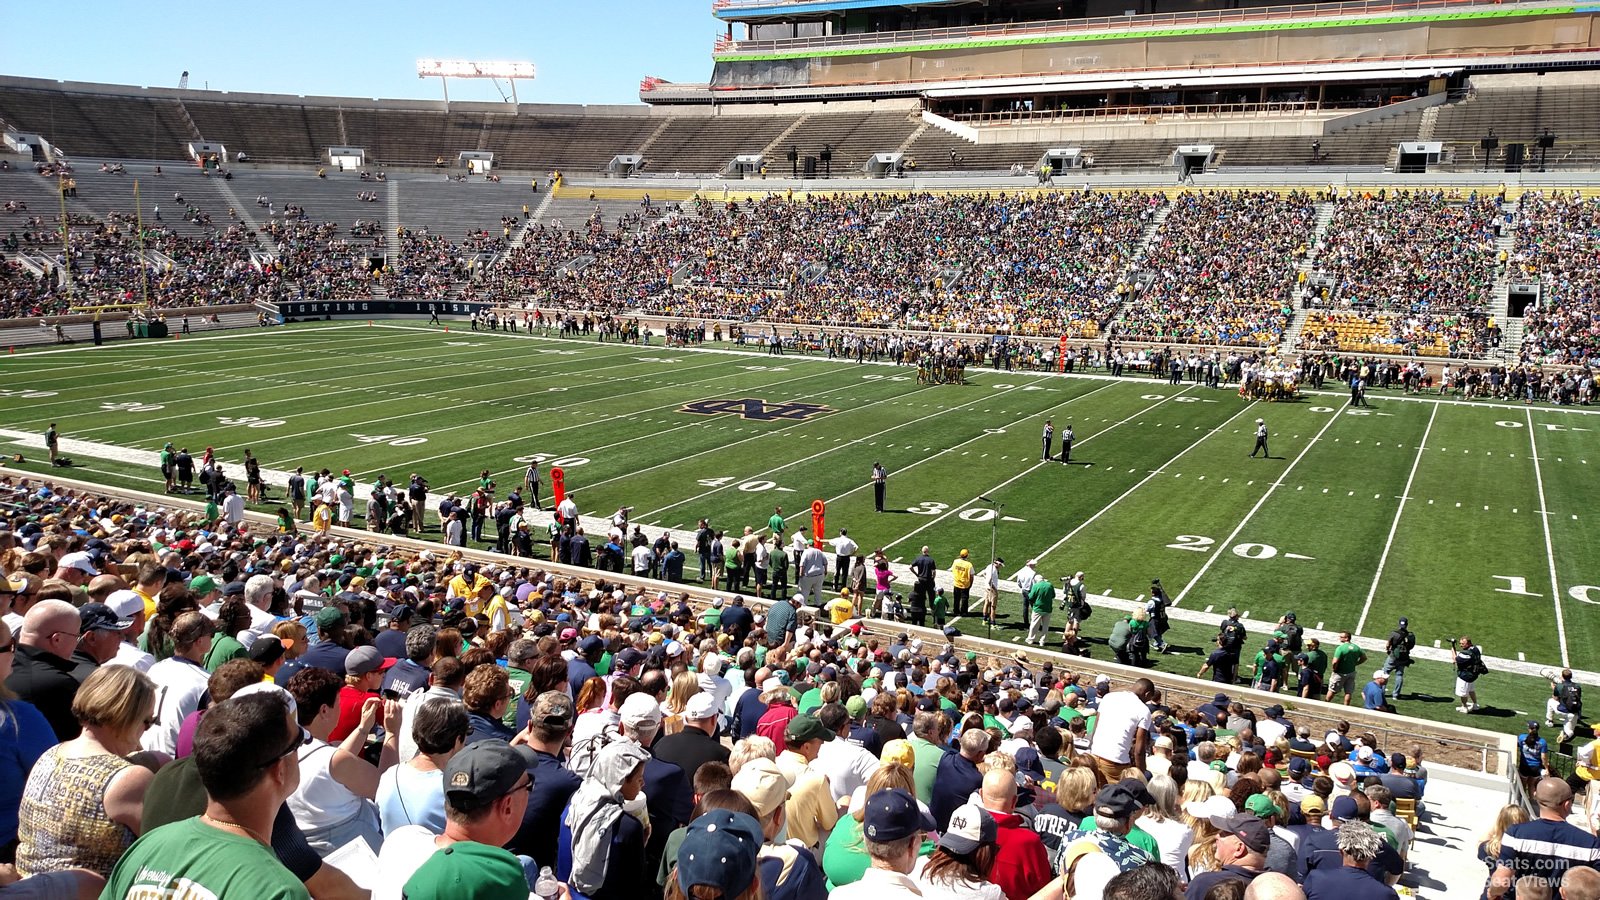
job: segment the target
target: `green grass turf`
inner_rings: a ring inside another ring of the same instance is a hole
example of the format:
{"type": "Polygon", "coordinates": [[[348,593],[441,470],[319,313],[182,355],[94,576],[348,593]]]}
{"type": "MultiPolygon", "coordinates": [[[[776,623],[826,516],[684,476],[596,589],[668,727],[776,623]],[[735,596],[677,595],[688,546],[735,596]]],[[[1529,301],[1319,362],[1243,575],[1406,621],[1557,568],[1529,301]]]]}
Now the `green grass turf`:
{"type": "MultiPolygon", "coordinates": [[[[1405,614],[1423,646],[1469,633],[1493,656],[1597,670],[1600,654],[1592,642],[1600,569],[1590,466],[1600,467],[1600,417],[1546,407],[1420,402],[1382,394],[1368,410],[1350,410],[1336,393],[1287,404],[1247,403],[1234,392],[1141,378],[1122,381],[973,370],[967,386],[918,386],[910,369],[754,353],[712,353],[422,327],[335,323],[64,352],[24,352],[1,358],[0,428],[37,433],[56,421],[64,437],[154,452],[167,440],[236,461],[247,446],[270,468],[350,468],[361,482],[422,472],[437,490],[468,490],[485,467],[507,488],[518,481],[529,453],[564,462],[567,484],[586,512],[603,514],[626,504],[644,526],[691,527],[701,515],[730,530],[764,523],[779,504],[792,525],[809,525],[811,500],[826,499],[828,530],[847,527],[860,543],[907,562],[926,544],[944,565],[964,546],[981,566],[992,535],[1010,573],[1031,557],[1050,578],[1084,570],[1091,591],[1132,600],[1159,577],[1184,609],[1220,612],[1231,604],[1268,622],[1293,608],[1303,625],[1382,636],[1405,614]],[[741,398],[823,405],[828,412],[811,418],[763,420],[683,412],[689,402],[741,398]],[[1077,432],[1072,465],[1040,461],[1039,431],[1046,416],[1077,432]],[[889,469],[888,512],[875,514],[868,474],[875,459],[889,469]],[[1272,459],[1248,459],[1257,415],[1271,427],[1272,459]]],[[[1422,662],[1409,673],[1405,713],[1511,731],[1542,705],[1545,687],[1530,677],[1496,673],[1485,680],[1479,697],[1496,711],[1464,718],[1453,712],[1448,666],[1422,662]]],[[[80,458],[73,474],[145,490],[161,484],[154,468],[106,458],[80,458]]],[[[1209,624],[1175,622],[1171,638],[1182,652],[1157,660],[1161,669],[1193,675],[1215,629],[1209,624]]],[[[1020,604],[1008,596],[997,638],[1021,639],[1020,604]]],[[[1115,616],[1104,610],[1087,624],[1090,637],[1103,637],[1115,616]]]]}

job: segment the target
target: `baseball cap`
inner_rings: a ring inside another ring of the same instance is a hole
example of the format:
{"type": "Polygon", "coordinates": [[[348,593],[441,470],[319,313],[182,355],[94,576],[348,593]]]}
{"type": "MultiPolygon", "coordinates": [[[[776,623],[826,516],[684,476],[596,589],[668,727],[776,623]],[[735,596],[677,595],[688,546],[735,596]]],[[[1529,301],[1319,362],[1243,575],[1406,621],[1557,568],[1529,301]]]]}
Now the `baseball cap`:
{"type": "Polygon", "coordinates": [[[1355,779],[1354,767],[1347,761],[1338,761],[1329,766],[1328,771],[1329,777],[1333,779],[1336,784],[1342,787],[1349,787],[1355,779]]]}
{"type": "Polygon", "coordinates": [[[368,674],[373,672],[386,670],[396,662],[396,658],[385,658],[379,650],[371,646],[362,646],[350,650],[345,657],[345,666],[346,674],[350,676],[359,676],[368,674]]]}
{"type": "Polygon", "coordinates": [[[475,807],[504,796],[526,775],[532,777],[530,771],[537,763],[537,757],[533,752],[522,747],[513,747],[506,741],[499,739],[486,739],[469,744],[451,758],[444,772],[444,792],[448,798],[459,798],[465,805],[475,807]]]}
{"type": "Polygon", "coordinates": [[[1298,777],[1302,777],[1309,771],[1310,765],[1306,758],[1296,757],[1290,760],[1288,764],[1288,770],[1291,775],[1298,777]]]}
{"type": "Polygon", "coordinates": [[[404,885],[403,896],[410,900],[526,900],[529,893],[526,875],[516,857],[505,849],[471,841],[460,841],[431,854],[404,885]]]}
{"type": "Polygon", "coordinates": [[[1214,796],[1201,801],[1190,801],[1183,804],[1182,811],[1197,819],[1225,816],[1235,813],[1235,808],[1230,800],[1225,796],[1214,796]]]}
{"type": "Polygon", "coordinates": [[[715,809],[707,812],[689,824],[678,851],[676,877],[685,896],[702,896],[690,892],[697,887],[712,887],[719,891],[722,898],[734,898],[744,895],[756,878],[758,852],[764,841],[763,831],[759,823],[746,814],[723,809],[715,809]]]}
{"type": "Polygon", "coordinates": [[[1325,801],[1319,795],[1313,794],[1308,794],[1300,801],[1299,806],[1302,814],[1321,814],[1327,812],[1325,801]]]}
{"type": "Polygon", "coordinates": [[[270,666],[285,654],[288,644],[284,639],[272,634],[267,634],[256,638],[251,644],[248,650],[248,658],[264,666],[270,666]]]}
{"type": "Polygon", "coordinates": [[[730,783],[731,789],[745,796],[757,810],[758,815],[764,818],[786,802],[790,786],[788,779],[773,761],[763,757],[750,760],[741,767],[730,783]]]}
{"type": "Polygon", "coordinates": [[[105,604],[116,614],[119,619],[126,618],[131,619],[144,611],[144,602],[142,597],[133,590],[119,590],[111,593],[107,598],[105,604]]]}
{"type": "Polygon", "coordinates": [[[1331,816],[1342,821],[1356,819],[1359,815],[1359,808],[1354,798],[1348,795],[1341,795],[1333,800],[1330,811],[1331,816]]]}
{"type": "Polygon", "coordinates": [[[191,579],[188,586],[191,592],[202,596],[210,593],[216,589],[216,581],[211,575],[200,575],[191,579]]]}
{"type": "Polygon", "coordinates": [[[697,721],[706,719],[717,715],[715,698],[711,693],[701,692],[693,696],[686,702],[683,712],[684,719],[697,721]]]}
{"type": "Polygon", "coordinates": [[[81,631],[85,633],[92,630],[122,631],[133,624],[133,618],[122,618],[108,606],[101,603],[89,603],[78,609],[81,631]]]}
{"type": "Polygon", "coordinates": [[[1285,815],[1285,811],[1276,805],[1268,795],[1257,793],[1249,796],[1244,805],[1247,811],[1263,819],[1273,816],[1281,818],[1285,815]]]}
{"type": "Polygon", "coordinates": [[[1218,692],[1213,696],[1213,704],[1225,705],[1231,702],[1229,697],[1226,693],[1218,692]]]}
{"type": "Polygon", "coordinates": [[[814,739],[819,739],[825,742],[833,740],[835,735],[824,726],[820,720],[815,716],[807,714],[796,716],[789,720],[785,728],[785,737],[787,741],[801,743],[814,739]]]}
{"type": "Polygon", "coordinates": [[[1266,715],[1271,718],[1275,718],[1284,714],[1284,707],[1280,704],[1273,704],[1268,706],[1263,710],[1266,715]]]}
{"type": "Polygon", "coordinates": [[[965,804],[953,810],[947,829],[939,838],[939,846],[951,852],[961,854],[970,853],[983,846],[997,843],[997,823],[991,814],[980,806],[973,804],[965,804]]]}
{"type": "Polygon", "coordinates": [[[1270,847],[1270,830],[1258,816],[1244,812],[1237,812],[1227,816],[1210,816],[1208,822],[1222,832],[1236,836],[1253,852],[1265,853],[1270,847]]]}
{"type": "Polygon", "coordinates": [[[865,700],[859,695],[849,697],[845,702],[845,707],[848,714],[853,718],[858,718],[865,714],[867,706],[865,700]]]}
{"type": "Polygon", "coordinates": [[[559,638],[562,642],[575,640],[579,634],[576,629],[568,627],[560,631],[559,638]]]}
{"type": "Polygon", "coordinates": [[[551,690],[539,694],[534,700],[529,713],[529,721],[540,723],[550,728],[563,729],[571,725],[573,717],[573,699],[562,691],[551,690]]]}
{"type": "Polygon", "coordinates": [[[75,569],[92,576],[97,576],[101,573],[94,563],[93,559],[88,553],[80,551],[66,554],[60,558],[59,567],[65,569],[75,569]]]}
{"type": "Polygon", "coordinates": [[[1095,796],[1094,814],[1117,819],[1126,819],[1141,809],[1143,805],[1135,792],[1126,784],[1120,782],[1103,787],[1095,796]]]}
{"type": "Polygon", "coordinates": [[[663,717],[659,704],[652,696],[644,692],[636,692],[628,696],[619,710],[620,719],[623,724],[633,728],[644,726],[659,727],[663,717]]]}
{"type": "Polygon", "coordinates": [[[320,628],[332,627],[344,624],[345,620],[345,615],[339,607],[330,605],[318,610],[314,617],[315,624],[320,628]]]}
{"type": "Polygon", "coordinates": [[[864,835],[870,840],[881,843],[893,842],[936,829],[936,823],[930,815],[922,811],[915,797],[903,789],[892,788],[879,791],[867,799],[864,812],[864,835]]]}
{"type": "Polygon", "coordinates": [[[578,642],[576,649],[580,654],[587,655],[604,650],[605,643],[603,639],[595,635],[591,635],[578,642]]]}
{"type": "Polygon", "coordinates": [[[1529,719],[1526,723],[1526,727],[1530,730],[1537,730],[1541,724],[1536,720],[1529,719]]]}

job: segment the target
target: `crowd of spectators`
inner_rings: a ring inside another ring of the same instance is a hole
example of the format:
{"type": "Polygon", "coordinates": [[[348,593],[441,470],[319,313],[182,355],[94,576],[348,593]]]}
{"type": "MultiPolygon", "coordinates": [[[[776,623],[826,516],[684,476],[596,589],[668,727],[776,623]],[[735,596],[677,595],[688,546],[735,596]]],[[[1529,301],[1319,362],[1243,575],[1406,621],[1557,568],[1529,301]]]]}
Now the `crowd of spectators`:
{"type": "MultiPolygon", "coordinates": [[[[0,528],[0,678],[0,846],[17,871],[0,870],[1,895],[139,898],[176,879],[217,898],[556,898],[799,898],[882,893],[990,900],[1048,898],[1390,897],[1405,868],[1428,780],[1420,746],[1391,746],[1345,723],[1321,733],[1277,704],[1254,710],[1220,689],[1207,703],[1183,703],[1142,678],[1123,682],[1016,654],[992,656],[882,631],[790,599],[757,611],[737,597],[730,603],[564,575],[535,565],[481,563],[449,550],[413,551],[293,528],[209,530],[202,516],[4,479],[0,528]],[[721,877],[723,892],[685,891],[721,877]]],[[[1487,859],[1497,883],[1527,873],[1560,882],[1567,867],[1540,869],[1552,833],[1594,855],[1595,837],[1564,824],[1573,796],[1561,780],[1538,783],[1539,821],[1497,827],[1487,859]]]]}
{"type": "Polygon", "coordinates": [[[1577,194],[1528,192],[1521,196],[1512,261],[1515,280],[1539,282],[1542,290],[1539,304],[1528,311],[1524,319],[1523,344],[1518,353],[1524,364],[1565,363],[1591,365],[1600,353],[1600,266],[1596,263],[1600,237],[1600,202],[1577,194]]]}
{"type": "Polygon", "coordinates": [[[1350,307],[1412,314],[1483,313],[1487,310],[1500,261],[1495,244],[1506,214],[1503,196],[1465,195],[1455,191],[1420,191],[1349,194],[1339,197],[1316,262],[1322,277],[1332,280],[1329,294],[1317,304],[1340,310],[1350,307]]]}
{"type": "Polygon", "coordinates": [[[1297,263],[1306,255],[1316,219],[1315,201],[1308,193],[1240,192],[1186,193],[1177,199],[1139,265],[1146,277],[1137,284],[1117,318],[1115,334],[1130,340],[1276,347],[1293,315],[1292,297],[1297,263]]]}

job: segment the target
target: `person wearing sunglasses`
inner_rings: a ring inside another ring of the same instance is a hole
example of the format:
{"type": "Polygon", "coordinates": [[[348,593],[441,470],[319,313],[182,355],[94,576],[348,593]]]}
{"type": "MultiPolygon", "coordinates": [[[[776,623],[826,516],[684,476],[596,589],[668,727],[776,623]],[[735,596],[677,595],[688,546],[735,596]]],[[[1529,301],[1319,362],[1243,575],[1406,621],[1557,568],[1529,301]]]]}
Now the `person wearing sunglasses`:
{"type": "Polygon", "coordinates": [[[396,900],[403,895],[410,900],[442,900],[467,894],[467,884],[485,892],[470,895],[526,898],[530,889],[527,857],[519,857],[502,848],[520,828],[533,784],[534,753],[526,747],[514,747],[500,739],[486,739],[466,746],[450,758],[443,773],[446,823],[440,834],[419,825],[404,825],[387,836],[379,855],[378,882],[373,891],[373,900],[396,900]]]}
{"type": "Polygon", "coordinates": [[[37,761],[57,740],[48,720],[30,703],[20,699],[4,685],[12,670],[18,644],[9,626],[0,620],[0,863],[12,863],[15,857],[19,806],[24,785],[30,772],[37,761]]]}
{"type": "Polygon", "coordinates": [[[106,876],[140,833],[143,801],[155,772],[128,759],[139,750],[139,739],[155,718],[156,684],[146,675],[123,665],[96,668],[84,682],[73,701],[71,710],[82,727],[79,736],[47,750],[34,766],[24,788],[19,813],[17,869],[24,877],[73,869],[84,869],[106,876]]]}
{"type": "MultiPolygon", "coordinates": [[[[6,686],[19,697],[35,706],[51,725],[59,742],[77,738],[81,728],[72,711],[73,699],[80,687],[79,662],[72,659],[80,636],[79,610],[63,600],[41,600],[30,608],[23,621],[23,627],[15,638],[17,646],[6,686]]],[[[83,666],[83,677],[87,676],[89,669],[83,666]]]]}

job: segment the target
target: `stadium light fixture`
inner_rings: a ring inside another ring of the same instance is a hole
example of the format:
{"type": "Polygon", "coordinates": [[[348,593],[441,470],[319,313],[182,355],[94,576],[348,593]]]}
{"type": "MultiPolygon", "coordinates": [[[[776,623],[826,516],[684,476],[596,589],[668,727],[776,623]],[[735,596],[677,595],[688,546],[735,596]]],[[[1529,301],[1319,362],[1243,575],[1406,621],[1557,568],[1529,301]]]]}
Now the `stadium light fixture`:
{"type": "Polygon", "coordinates": [[[444,90],[444,101],[448,105],[448,92],[447,79],[452,78],[495,79],[505,78],[510,82],[513,104],[517,103],[516,84],[517,79],[530,80],[536,78],[536,68],[533,63],[524,61],[482,61],[423,58],[416,61],[416,70],[419,78],[439,77],[444,90]]]}

